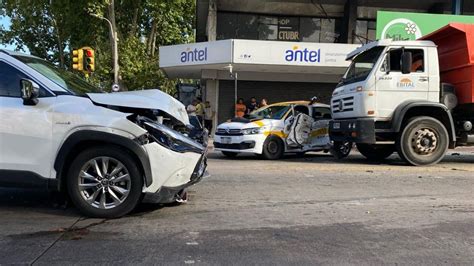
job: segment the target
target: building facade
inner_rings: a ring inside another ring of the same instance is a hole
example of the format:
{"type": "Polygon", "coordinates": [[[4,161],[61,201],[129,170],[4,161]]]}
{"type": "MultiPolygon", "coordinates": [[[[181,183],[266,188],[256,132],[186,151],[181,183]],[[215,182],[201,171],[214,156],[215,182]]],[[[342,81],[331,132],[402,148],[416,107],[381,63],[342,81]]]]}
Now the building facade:
{"type": "Polygon", "coordinates": [[[328,102],[332,92],[349,63],[345,61],[346,54],[361,45],[376,40],[377,11],[390,11],[439,14],[455,14],[474,15],[474,1],[458,0],[425,0],[419,1],[405,0],[215,0],[196,0],[196,44],[191,44],[160,47],[160,66],[170,78],[200,78],[205,99],[210,101],[217,114],[214,123],[219,123],[233,117],[233,109],[236,98],[250,99],[250,97],[265,98],[272,102],[292,100],[302,100],[317,96],[321,102],[328,102]]]}

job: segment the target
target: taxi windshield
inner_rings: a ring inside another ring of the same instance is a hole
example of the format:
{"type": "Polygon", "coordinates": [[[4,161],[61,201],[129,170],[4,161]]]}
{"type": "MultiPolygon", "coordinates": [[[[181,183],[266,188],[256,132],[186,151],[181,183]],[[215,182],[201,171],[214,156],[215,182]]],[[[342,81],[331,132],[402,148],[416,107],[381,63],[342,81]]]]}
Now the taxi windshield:
{"type": "Polygon", "coordinates": [[[271,106],[266,106],[258,109],[249,114],[248,118],[252,120],[259,119],[273,119],[278,120],[282,119],[292,106],[288,105],[269,105],[271,106]]]}

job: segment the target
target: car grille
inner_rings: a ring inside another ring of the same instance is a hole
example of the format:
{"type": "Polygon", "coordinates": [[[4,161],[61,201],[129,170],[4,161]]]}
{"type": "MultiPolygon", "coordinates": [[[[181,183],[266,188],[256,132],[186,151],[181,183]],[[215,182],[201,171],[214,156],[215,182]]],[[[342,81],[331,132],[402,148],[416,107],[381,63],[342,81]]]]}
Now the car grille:
{"type": "Polygon", "coordinates": [[[246,142],[231,144],[224,144],[216,142],[214,142],[214,146],[215,148],[228,149],[241,150],[250,149],[255,147],[255,142],[251,141],[253,142],[246,142]]]}
{"type": "Polygon", "coordinates": [[[346,97],[332,100],[331,104],[331,108],[333,113],[338,113],[343,112],[354,111],[354,97],[352,96],[348,97],[346,97]]]}
{"type": "Polygon", "coordinates": [[[222,135],[235,136],[242,135],[241,130],[239,129],[228,129],[218,128],[215,134],[218,135],[222,135]]]}

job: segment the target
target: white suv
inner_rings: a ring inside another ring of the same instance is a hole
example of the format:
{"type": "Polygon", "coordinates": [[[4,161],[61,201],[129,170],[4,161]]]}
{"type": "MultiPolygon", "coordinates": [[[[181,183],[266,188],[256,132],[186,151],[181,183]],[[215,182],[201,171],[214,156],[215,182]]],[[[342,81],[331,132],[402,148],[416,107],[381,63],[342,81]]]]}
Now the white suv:
{"type": "Polygon", "coordinates": [[[189,119],[184,106],[175,99],[158,90],[148,90],[107,94],[101,93],[94,87],[66,71],[62,70],[43,60],[29,55],[0,50],[0,186],[41,187],[67,192],[73,203],[86,215],[96,217],[117,217],[127,214],[145,197],[156,202],[184,201],[187,187],[200,181],[206,172],[206,148],[188,136],[189,119]]]}

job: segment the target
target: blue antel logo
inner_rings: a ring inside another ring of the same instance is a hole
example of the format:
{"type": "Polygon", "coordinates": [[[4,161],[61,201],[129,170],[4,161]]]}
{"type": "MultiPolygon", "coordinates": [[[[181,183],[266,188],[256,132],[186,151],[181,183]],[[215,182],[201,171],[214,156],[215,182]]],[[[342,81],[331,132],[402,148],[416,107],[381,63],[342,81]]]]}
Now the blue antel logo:
{"type": "Polygon", "coordinates": [[[310,50],[307,48],[303,49],[299,49],[299,47],[295,45],[293,48],[285,51],[285,60],[288,62],[304,62],[319,63],[321,59],[320,53],[320,49],[314,50],[310,50]]]}
{"type": "Polygon", "coordinates": [[[180,57],[181,62],[185,63],[188,62],[198,62],[207,61],[207,47],[203,48],[205,49],[199,49],[195,48],[193,51],[191,48],[187,48],[186,51],[181,52],[181,59],[180,57]]]}

